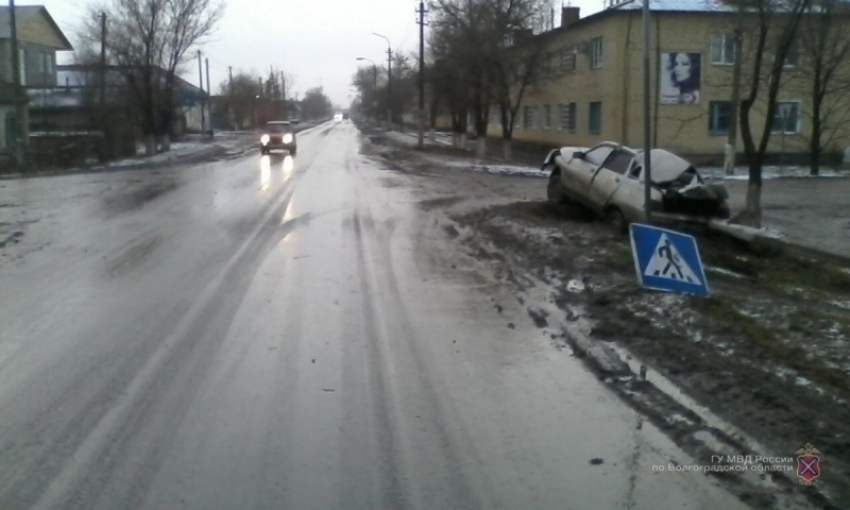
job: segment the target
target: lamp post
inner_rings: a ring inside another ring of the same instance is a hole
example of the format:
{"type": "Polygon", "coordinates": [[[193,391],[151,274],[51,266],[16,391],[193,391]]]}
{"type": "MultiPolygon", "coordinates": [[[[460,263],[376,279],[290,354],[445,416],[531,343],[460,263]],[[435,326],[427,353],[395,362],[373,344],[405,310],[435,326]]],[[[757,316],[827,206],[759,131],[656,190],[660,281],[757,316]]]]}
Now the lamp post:
{"type": "Polygon", "coordinates": [[[373,88],[370,109],[372,113],[373,118],[377,116],[375,111],[376,105],[376,100],[375,96],[377,91],[377,66],[375,62],[370,59],[363,57],[357,57],[356,60],[359,61],[368,61],[372,63],[373,67],[373,88]]]}
{"type": "Polygon", "coordinates": [[[392,91],[392,52],[390,40],[385,36],[377,33],[373,33],[373,35],[380,37],[386,40],[388,47],[387,53],[388,57],[388,128],[392,126],[393,120],[392,91]]]}

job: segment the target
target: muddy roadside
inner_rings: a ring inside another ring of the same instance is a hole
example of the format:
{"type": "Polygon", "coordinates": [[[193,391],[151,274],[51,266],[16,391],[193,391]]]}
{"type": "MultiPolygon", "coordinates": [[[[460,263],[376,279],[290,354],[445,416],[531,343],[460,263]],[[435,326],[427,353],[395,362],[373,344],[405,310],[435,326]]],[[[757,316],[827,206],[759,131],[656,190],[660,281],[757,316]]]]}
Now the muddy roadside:
{"type": "Polygon", "coordinates": [[[620,397],[644,413],[701,464],[710,464],[711,454],[776,455],[793,459],[803,443],[812,443],[821,453],[822,475],[813,487],[798,483],[792,460],[781,473],[761,471],[752,476],[735,473],[717,473],[741,499],[755,508],[847,508],[850,497],[850,317],[850,266],[847,260],[802,249],[782,252],[756,252],[721,236],[704,234],[697,237],[713,293],[708,299],[642,290],[637,284],[628,239],[606,230],[582,209],[545,204],[545,180],[465,173],[441,163],[453,156],[446,151],[412,151],[376,136],[367,150],[412,181],[423,209],[440,216],[443,234],[455,240],[460,252],[495,279],[515,289],[516,295],[537,325],[551,333],[553,347],[583,358],[620,397]]]}

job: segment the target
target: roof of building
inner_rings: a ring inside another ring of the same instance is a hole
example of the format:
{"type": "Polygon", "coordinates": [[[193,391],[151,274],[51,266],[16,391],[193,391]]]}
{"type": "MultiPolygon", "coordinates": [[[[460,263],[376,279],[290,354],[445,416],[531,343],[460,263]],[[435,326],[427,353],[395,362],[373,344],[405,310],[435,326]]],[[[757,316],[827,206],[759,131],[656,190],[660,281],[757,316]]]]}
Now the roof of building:
{"type": "MultiPolygon", "coordinates": [[[[655,11],[692,12],[733,12],[736,8],[735,3],[722,0],[649,0],[649,4],[650,10],[655,11]]],[[[625,0],[617,4],[613,5],[607,9],[625,11],[641,10],[643,6],[642,0],[625,0]]]]}
{"type": "MultiPolygon", "coordinates": [[[[56,49],[72,51],[73,47],[63,32],[50,15],[45,6],[40,5],[34,6],[15,6],[16,25],[20,26],[24,26],[40,15],[45,17],[45,18],[53,28],[64,45],[56,49]]],[[[11,24],[10,17],[11,11],[8,6],[0,6],[0,39],[7,39],[11,38],[11,24]]]]}
{"type": "MultiPolygon", "coordinates": [[[[73,64],[56,66],[57,83],[58,87],[77,87],[96,86],[99,82],[99,65],[73,64]],[[89,80],[95,81],[90,86],[89,80]]],[[[135,66],[126,66],[108,65],[106,72],[107,84],[113,86],[124,86],[127,82],[127,74],[139,68],[135,66]]],[[[197,86],[179,76],[175,76],[175,88],[200,96],[206,96],[206,91],[203,91],[197,86]]],[[[158,66],[155,72],[164,77],[166,71],[158,66]]]]}

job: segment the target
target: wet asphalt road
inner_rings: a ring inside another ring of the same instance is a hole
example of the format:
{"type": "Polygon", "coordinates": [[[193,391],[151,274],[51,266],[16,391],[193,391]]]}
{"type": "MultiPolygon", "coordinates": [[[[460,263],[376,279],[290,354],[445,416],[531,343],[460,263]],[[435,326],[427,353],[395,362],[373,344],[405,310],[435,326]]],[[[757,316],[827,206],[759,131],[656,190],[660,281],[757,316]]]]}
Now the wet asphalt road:
{"type": "Polygon", "coordinates": [[[360,153],[361,143],[353,125],[342,122],[301,133],[298,157],[249,155],[233,161],[177,168],[0,181],[0,223],[23,234],[0,250],[0,509],[21,509],[654,509],[743,509],[710,478],[694,473],[653,473],[652,465],[708,463],[708,459],[689,460],[660,432],[614,396],[574,358],[553,348],[512,297],[486,278],[453,269],[452,245],[433,224],[440,213],[422,211],[412,190],[387,183],[390,172],[360,153]],[[495,312],[492,299],[505,305],[502,313],[495,312]]]}

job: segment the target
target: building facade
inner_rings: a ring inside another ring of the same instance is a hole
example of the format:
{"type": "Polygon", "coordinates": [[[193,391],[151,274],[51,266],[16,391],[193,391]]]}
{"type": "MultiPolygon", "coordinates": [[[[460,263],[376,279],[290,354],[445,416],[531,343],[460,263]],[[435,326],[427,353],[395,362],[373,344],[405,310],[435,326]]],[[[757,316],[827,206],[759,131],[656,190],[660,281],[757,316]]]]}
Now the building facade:
{"type": "MultiPolygon", "coordinates": [[[[52,18],[44,6],[16,6],[15,11],[19,67],[20,85],[25,88],[51,86],[56,84],[56,51],[69,51],[73,49],[67,38],[52,18]]],[[[0,152],[8,152],[16,136],[14,119],[15,111],[15,97],[11,29],[11,12],[9,7],[3,6],[0,10],[0,152]]],[[[26,94],[20,94],[18,100],[27,101],[26,94]]]]}
{"type": "MultiPolygon", "coordinates": [[[[631,146],[641,146],[643,141],[642,1],[627,0],[614,3],[599,13],[579,19],[577,8],[564,8],[562,27],[533,36],[545,45],[548,62],[546,76],[531,86],[521,101],[513,139],[557,146],[590,146],[607,139],[631,146]]],[[[652,142],[654,146],[689,155],[718,155],[724,152],[730,124],[735,47],[733,30],[737,23],[756,22],[722,0],[653,0],[650,34],[652,142]]],[[[801,63],[802,54],[796,49],[787,60],[768,149],[769,153],[806,153],[811,127],[812,84],[801,63]]],[[[750,115],[756,141],[760,137],[765,118],[765,92],[761,91],[750,115]]],[[[753,59],[745,39],[742,49],[741,97],[746,96],[752,75],[747,67],[753,59]]],[[[840,153],[850,142],[850,129],[831,136],[825,152],[840,153]]],[[[501,131],[498,117],[491,115],[490,133],[496,137],[501,131]]],[[[739,132],[737,148],[740,153],[743,149],[739,132]]]]}

